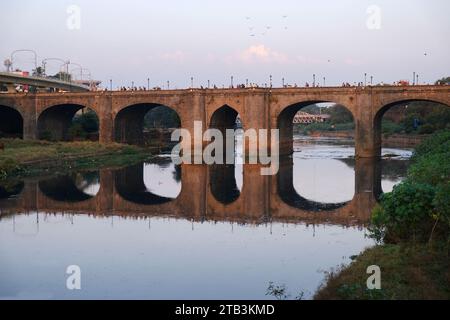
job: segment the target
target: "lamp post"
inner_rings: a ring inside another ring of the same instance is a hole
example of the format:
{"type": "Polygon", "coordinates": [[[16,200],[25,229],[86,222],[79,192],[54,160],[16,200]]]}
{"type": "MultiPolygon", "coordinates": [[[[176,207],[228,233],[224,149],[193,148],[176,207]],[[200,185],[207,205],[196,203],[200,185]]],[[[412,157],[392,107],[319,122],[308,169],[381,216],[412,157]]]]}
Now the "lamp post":
{"type": "Polygon", "coordinates": [[[195,78],[191,77],[191,88],[193,88],[194,84],[193,86],[194,81],[193,83],[194,79],[195,78]]]}
{"type": "Polygon", "coordinates": [[[14,65],[14,55],[19,52],[29,52],[33,54],[34,55],[34,59],[35,71],[37,68],[37,54],[34,50],[26,49],[20,49],[12,52],[10,56],[11,66],[13,69],[14,71],[13,63],[14,65]]]}
{"type": "Polygon", "coordinates": [[[233,76],[231,76],[231,88],[233,88],[233,76]]]}
{"type": "Polygon", "coordinates": [[[132,81],[131,88],[132,92],[134,89],[134,81],[132,81]]]}
{"type": "Polygon", "coordinates": [[[366,86],[367,80],[367,73],[364,73],[364,86],[366,86]]]}
{"type": "Polygon", "coordinates": [[[325,83],[326,79],[327,78],[323,77],[323,85],[325,88],[325,83]]]}
{"type": "Polygon", "coordinates": [[[283,76],[282,81],[282,86],[284,89],[285,85],[285,80],[283,76]]]}
{"type": "Polygon", "coordinates": [[[269,78],[269,86],[272,87],[272,75],[270,75],[269,78]]]}
{"type": "Polygon", "coordinates": [[[416,74],[416,85],[419,85],[419,74],[416,74]]]}
{"type": "Polygon", "coordinates": [[[416,77],[415,72],[413,72],[413,85],[415,85],[415,81],[416,77]]]}
{"type": "Polygon", "coordinates": [[[112,91],[112,79],[110,79],[109,83],[110,81],[110,91],[112,91]]]}
{"type": "Polygon", "coordinates": [[[373,85],[373,76],[370,76],[370,84],[373,85]]]}
{"type": "Polygon", "coordinates": [[[169,91],[170,86],[170,82],[168,79],[167,84],[167,88],[169,91]]]}
{"type": "Polygon", "coordinates": [[[44,74],[46,74],[46,67],[47,61],[58,61],[62,63],[60,66],[59,79],[62,80],[61,75],[61,69],[63,66],[67,73],[68,71],[68,65],[70,62],[71,61],[66,61],[62,59],[58,58],[46,58],[42,60],[41,63],[44,69],[44,74]]]}
{"type": "Polygon", "coordinates": [[[151,79],[147,78],[147,90],[150,90],[150,80],[151,79]]]}
{"type": "Polygon", "coordinates": [[[246,87],[248,87],[248,83],[249,83],[247,78],[246,81],[246,87]]]}
{"type": "Polygon", "coordinates": [[[313,87],[315,87],[315,79],[316,75],[314,73],[313,75],[313,87]]]}
{"type": "Polygon", "coordinates": [[[210,86],[210,80],[207,80],[207,87],[209,90],[210,86]]]}

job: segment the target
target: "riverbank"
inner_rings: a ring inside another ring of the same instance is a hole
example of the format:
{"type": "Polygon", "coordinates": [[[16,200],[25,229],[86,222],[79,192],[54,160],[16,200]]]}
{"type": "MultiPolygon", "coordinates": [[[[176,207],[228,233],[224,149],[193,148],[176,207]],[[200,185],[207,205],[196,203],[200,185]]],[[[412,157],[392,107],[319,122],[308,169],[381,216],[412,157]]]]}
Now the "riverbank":
{"type": "MultiPolygon", "coordinates": [[[[424,141],[430,135],[423,135],[401,134],[393,134],[389,135],[382,135],[382,147],[399,148],[412,148],[418,145],[424,141]]],[[[321,137],[331,138],[348,139],[354,139],[354,130],[330,131],[325,131],[313,130],[308,132],[307,136],[320,138],[321,137]]]]}
{"type": "Polygon", "coordinates": [[[366,250],[354,259],[350,265],[329,273],[325,283],[315,294],[315,299],[450,299],[450,130],[435,133],[416,147],[405,180],[395,186],[391,192],[382,195],[378,205],[373,209],[371,221],[367,235],[381,244],[366,250]],[[367,290],[366,281],[370,275],[365,271],[374,264],[380,268],[381,289],[367,290]]]}
{"type": "Polygon", "coordinates": [[[314,299],[321,300],[340,300],[344,299],[353,300],[391,299],[400,300],[450,299],[450,263],[447,246],[440,244],[436,244],[432,247],[427,244],[415,245],[386,244],[373,247],[366,250],[361,254],[347,267],[328,273],[325,285],[316,292],[314,299]],[[381,290],[368,290],[366,284],[367,278],[371,275],[366,273],[367,267],[373,265],[379,266],[381,271],[381,290]]]}
{"type": "Polygon", "coordinates": [[[59,170],[89,168],[95,168],[125,164],[141,161],[151,156],[150,151],[139,147],[114,143],[110,144],[101,144],[97,142],[84,141],[70,142],[27,141],[16,139],[0,139],[0,144],[4,146],[4,150],[0,150],[0,179],[34,175],[57,169],[59,170]]]}

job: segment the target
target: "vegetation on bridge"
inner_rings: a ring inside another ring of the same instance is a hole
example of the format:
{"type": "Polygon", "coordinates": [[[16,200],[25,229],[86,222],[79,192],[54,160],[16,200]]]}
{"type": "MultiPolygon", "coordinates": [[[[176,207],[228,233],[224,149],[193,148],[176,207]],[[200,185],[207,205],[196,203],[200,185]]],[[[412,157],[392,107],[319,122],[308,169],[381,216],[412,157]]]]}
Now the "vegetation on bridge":
{"type": "Polygon", "coordinates": [[[369,235],[382,244],[369,249],[362,253],[350,266],[328,274],[326,286],[322,287],[316,294],[316,299],[450,299],[450,261],[449,257],[450,241],[450,131],[448,130],[433,135],[416,148],[412,160],[412,164],[408,171],[407,178],[390,192],[383,195],[378,206],[374,210],[369,235]],[[367,276],[366,268],[371,265],[378,265],[381,269],[381,290],[367,290],[366,285],[367,276]]]}

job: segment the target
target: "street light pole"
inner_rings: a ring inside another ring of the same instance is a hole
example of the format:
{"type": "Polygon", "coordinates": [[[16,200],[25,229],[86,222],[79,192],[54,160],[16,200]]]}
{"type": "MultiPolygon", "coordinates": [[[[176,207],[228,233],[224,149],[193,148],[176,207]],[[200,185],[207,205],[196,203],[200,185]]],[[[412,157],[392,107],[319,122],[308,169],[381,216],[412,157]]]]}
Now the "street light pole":
{"type": "Polygon", "coordinates": [[[419,85],[419,76],[420,75],[416,74],[416,85],[419,85]]]}
{"type": "Polygon", "coordinates": [[[415,81],[416,77],[415,72],[413,72],[413,85],[415,85],[415,81]]]}
{"type": "Polygon", "coordinates": [[[285,80],[283,76],[282,81],[282,86],[284,89],[285,85],[285,80]]]}
{"type": "Polygon", "coordinates": [[[364,73],[364,86],[366,86],[367,80],[366,82],[367,78],[367,73],[364,73]]]}
{"type": "Polygon", "coordinates": [[[195,78],[191,77],[191,90],[193,88],[194,84],[193,83],[194,79],[195,78]]]}
{"type": "Polygon", "coordinates": [[[272,75],[270,75],[269,78],[270,81],[269,82],[270,87],[272,87],[272,75]]]}
{"type": "Polygon", "coordinates": [[[323,85],[325,88],[325,83],[326,79],[327,78],[323,77],[323,85]]]}
{"type": "Polygon", "coordinates": [[[315,79],[316,75],[314,73],[313,75],[313,87],[315,87],[315,79]]]}
{"type": "Polygon", "coordinates": [[[231,76],[231,88],[233,88],[233,76],[231,76]]]}
{"type": "Polygon", "coordinates": [[[150,90],[150,80],[151,79],[147,78],[147,90],[150,90]]]}
{"type": "Polygon", "coordinates": [[[110,91],[112,91],[112,79],[110,79],[110,91]]]}
{"type": "Polygon", "coordinates": [[[209,90],[210,87],[210,80],[207,80],[207,86],[209,90]]]}
{"type": "Polygon", "coordinates": [[[373,76],[371,76],[370,79],[370,84],[373,85],[373,76]]]}

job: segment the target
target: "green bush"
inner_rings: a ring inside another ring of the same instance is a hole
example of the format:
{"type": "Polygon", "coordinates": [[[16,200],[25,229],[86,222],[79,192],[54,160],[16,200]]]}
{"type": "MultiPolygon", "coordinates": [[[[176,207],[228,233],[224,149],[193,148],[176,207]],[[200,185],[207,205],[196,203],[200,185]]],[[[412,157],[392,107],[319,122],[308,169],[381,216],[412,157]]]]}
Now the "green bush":
{"type": "Polygon", "coordinates": [[[394,243],[403,241],[416,240],[420,241],[427,240],[434,225],[432,216],[433,208],[432,202],[435,196],[435,189],[429,185],[413,183],[407,181],[394,187],[393,191],[389,193],[383,194],[380,202],[382,206],[373,212],[371,230],[373,237],[380,241],[383,240],[388,243],[394,243]]]}
{"type": "Polygon", "coordinates": [[[450,233],[450,132],[444,131],[433,135],[416,148],[412,160],[412,164],[408,172],[406,180],[395,187],[391,193],[383,194],[380,200],[380,205],[373,210],[372,221],[369,231],[371,236],[379,241],[391,242],[412,241],[410,240],[422,241],[437,239],[448,242],[450,233]]]}

